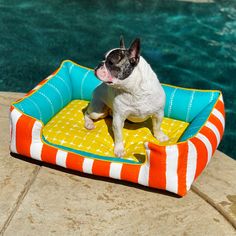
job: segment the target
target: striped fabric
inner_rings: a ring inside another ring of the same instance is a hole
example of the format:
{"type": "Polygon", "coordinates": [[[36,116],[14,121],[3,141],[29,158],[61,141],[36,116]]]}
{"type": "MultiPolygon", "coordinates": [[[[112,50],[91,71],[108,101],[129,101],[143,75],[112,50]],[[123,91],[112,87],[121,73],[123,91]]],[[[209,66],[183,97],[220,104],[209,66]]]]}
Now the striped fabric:
{"type": "MultiPolygon", "coordinates": [[[[193,137],[183,142],[168,146],[159,146],[149,142],[145,143],[146,153],[147,157],[145,163],[129,164],[131,163],[121,163],[113,161],[95,159],[79,155],[74,153],[59,149],[44,142],[41,135],[43,126],[42,122],[25,114],[21,111],[12,105],[10,110],[11,128],[11,140],[10,151],[16,153],[42,161],[61,166],[67,168],[90,174],[98,175],[131,182],[154,188],[162,189],[184,196],[190,188],[192,183],[200,174],[209,162],[221,139],[224,131],[225,120],[224,105],[222,95],[220,95],[209,117],[198,133],[193,137]]],[[[44,80],[42,84],[48,81],[44,80]]]]}

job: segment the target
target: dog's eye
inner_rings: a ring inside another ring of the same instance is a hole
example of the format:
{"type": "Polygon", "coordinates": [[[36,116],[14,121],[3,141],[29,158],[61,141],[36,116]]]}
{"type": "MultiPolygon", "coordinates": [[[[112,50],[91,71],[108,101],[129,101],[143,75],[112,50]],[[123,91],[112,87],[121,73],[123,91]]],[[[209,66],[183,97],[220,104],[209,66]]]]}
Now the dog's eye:
{"type": "Polygon", "coordinates": [[[110,60],[109,59],[108,63],[111,67],[114,63],[110,60]]]}

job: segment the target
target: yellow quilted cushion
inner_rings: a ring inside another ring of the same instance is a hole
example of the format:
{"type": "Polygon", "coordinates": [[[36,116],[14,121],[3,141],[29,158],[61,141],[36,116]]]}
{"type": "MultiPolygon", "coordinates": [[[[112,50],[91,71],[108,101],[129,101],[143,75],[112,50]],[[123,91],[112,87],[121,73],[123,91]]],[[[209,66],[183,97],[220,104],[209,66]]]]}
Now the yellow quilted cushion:
{"type": "MultiPolygon", "coordinates": [[[[110,118],[102,119],[95,122],[95,130],[88,130],[84,128],[83,109],[87,107],[88,103],[87,101],[77,100],[73,100],[63,109],[47,123],[43,130],[43,135],[46,140],[51,143],[77,150],[79,150],[104,156],[114,156],[113,151],[114,143],[112,129],[112,119],[110,118]]],[[[126,156],[125,158],[137,161],[144,161],[145,157],[145,149],[143,143],[147,141],[159,144],[161,143],[152,136],[152,123],[150,118],[148,120],[142,123],[131,123],[126,121],[125,126],[123,130],[123,134],[126,152],[126,156]]],[[[187,127],[188,123],[182,121],[166,118],[165,117],[160,128],[171,138],[168,141],[161,144],[172,144],[176,143],[187,127]]]]}

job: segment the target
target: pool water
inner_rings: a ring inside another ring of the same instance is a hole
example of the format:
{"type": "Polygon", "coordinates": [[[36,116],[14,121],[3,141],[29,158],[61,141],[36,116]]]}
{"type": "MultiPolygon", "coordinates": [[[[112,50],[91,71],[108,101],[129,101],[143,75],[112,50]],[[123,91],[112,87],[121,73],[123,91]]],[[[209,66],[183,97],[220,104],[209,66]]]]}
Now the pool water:
{"type": "Polygon", "coordinates": [[[70,59],[88,67],[95,67],[107,50],[118,46],[120,34],[124,35],[127,47],[135,37],[140,37],[142,42],[141,53],[152,66],[161,82],[186,87],[204,89],[220,89],[223,93],[226,109],[226,130],[219,149],[236,160],[234,140],[236,140],[236,16],[236,1],[216,1],[212,0],[201,3],[186,1],[163,0],[135,1],[108,1],[70,1],[62,0],[48,1],[44,0],[38,1],[13,1],[0,1],[0,90],[7,91],[27,92],[45,77],[57,68],[62,60],[70,59]]]}

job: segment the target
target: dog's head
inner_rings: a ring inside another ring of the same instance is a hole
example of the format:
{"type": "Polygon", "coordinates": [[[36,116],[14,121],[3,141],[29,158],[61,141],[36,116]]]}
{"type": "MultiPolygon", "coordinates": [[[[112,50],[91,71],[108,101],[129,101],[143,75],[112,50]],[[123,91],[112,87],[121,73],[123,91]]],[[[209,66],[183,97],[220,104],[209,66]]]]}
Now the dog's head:
{"type": "Polygon", "coordinates": [[[116,48],[109,51],[105,54],[105,58],[95,69],[95,75],[103,82],[111,86],[122,84],[122,80],[123,81],[128,77],[129,77],[134,69],[138,64],[140,56],[140,39],[135,39],[132,43],[130,47],[131,48],[126,49],[125,46],[123,37],[121,37],[120,42],[120,48],[116,48]]]}

